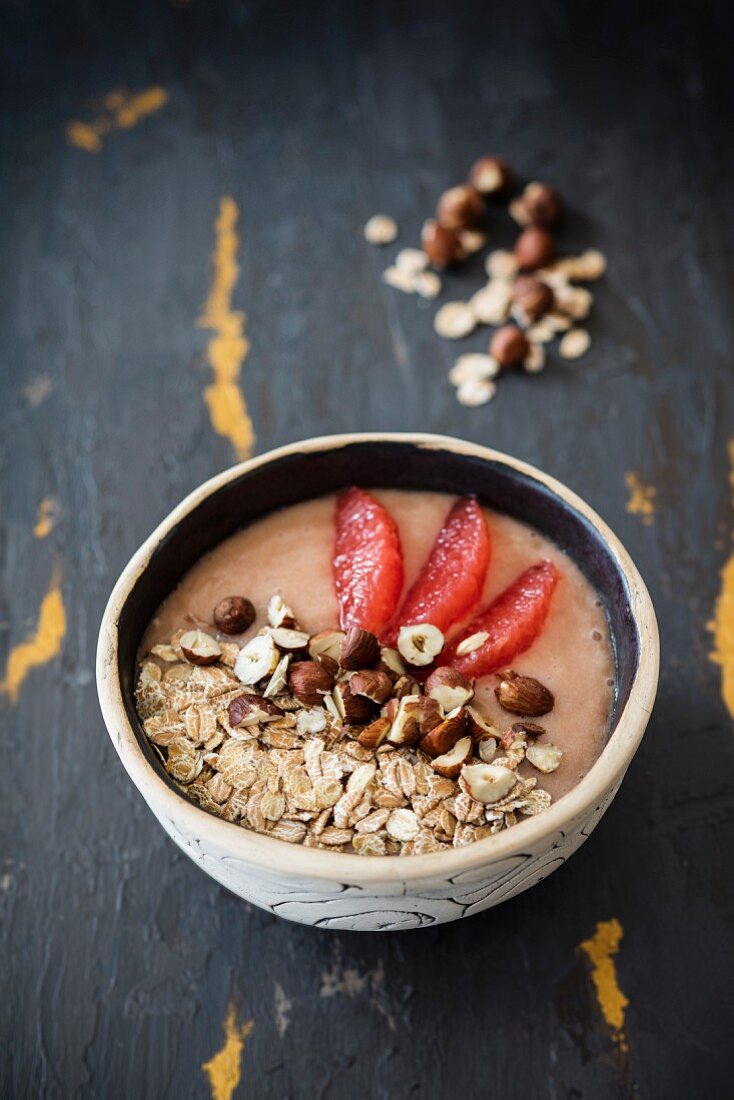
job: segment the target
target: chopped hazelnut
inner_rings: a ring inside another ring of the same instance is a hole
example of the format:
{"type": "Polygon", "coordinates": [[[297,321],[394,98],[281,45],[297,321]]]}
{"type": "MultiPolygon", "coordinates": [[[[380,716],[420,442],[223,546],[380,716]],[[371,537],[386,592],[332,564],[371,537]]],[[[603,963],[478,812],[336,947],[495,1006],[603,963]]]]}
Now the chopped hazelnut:
{"type": "Polygon", "coordinates": [[[210,635],[200,630],[191,630],[182,635],[179,642],[183,655],[189,663],[202,666],[213,664],[219,657],[222,651],[218,642],[210,635]]]}

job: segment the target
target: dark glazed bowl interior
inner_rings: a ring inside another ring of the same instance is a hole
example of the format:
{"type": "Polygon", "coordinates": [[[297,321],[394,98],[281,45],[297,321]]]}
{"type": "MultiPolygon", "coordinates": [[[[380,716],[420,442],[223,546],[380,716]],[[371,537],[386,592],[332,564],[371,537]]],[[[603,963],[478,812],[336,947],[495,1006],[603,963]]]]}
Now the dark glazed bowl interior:
{"type": "Polygon", "coordinates": [[[124,604],[119,621],[119,674],[128,718],[147,756],[153,759],[134,708],[134,687],[136,656],[144,631],[158,607],[197,560],[232,534],[278,508],[337,491],[354,484],[364,487],[440,491],[455,495],[475,493],[485,505],[531,524],[569,554],[597,591],[607,610],[617,665],[616,701],[611,730],[627,701],[639,660],[639,637],[631,611],[627,582],[605,540],[588,520],[539,481],[499,462],[438,447],[424,448],[408,440],[360,440],[319,451],[285,454],[250,470],[216,490],[194,508],[159,543],[124,604]]]}

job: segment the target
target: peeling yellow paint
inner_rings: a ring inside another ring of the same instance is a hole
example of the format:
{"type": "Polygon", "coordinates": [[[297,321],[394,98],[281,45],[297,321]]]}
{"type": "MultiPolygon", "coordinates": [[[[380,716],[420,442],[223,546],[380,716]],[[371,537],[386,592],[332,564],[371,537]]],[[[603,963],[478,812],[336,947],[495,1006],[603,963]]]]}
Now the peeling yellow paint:
{"type": "Polygon", "coordinates": [[[643,523],[647,525],[653,523],[655,511],[657,491],[654,486],[645,484],[637,473],[629,470],[625,475],[625,482],[629,490],[630,494],[626,507],[628,513],[640,516],[643,523]]]}
{"type": "Polygon", "coordinates": [[[212,1100],[230,1100],[240,1081],[242,1055],[245,1041],[254,1029],[254,1021],[250,1020],[238,1025],[235,1006],[230,1003],[223,1025],[225,1040],[223,1046],[209,1061],[202,1064],[202,1070],[208,1075],[212,1100]]]}
{"type": "Polygon", "coordinates": [[[55,525],[58,509],[57,501],[51,497],[47,497],[42,500],[38,510],[37,520],[33,532],[35,537],[41,539],[46,538],[52,531],[55,525]]]}
{"type": "MultiPolygon", "coordinates": [[[[721,589],[716,602],[714,619],[708,625],[714,636],[714,648],[710,656],[712,661],[722,668],[721,694],[730,716],[734,719],[734,553],[732,553],[721,571],[721,589]]],[[[728,450],[730,466],[729,480],[732,493],[732,504],[734,508],[734,437],[728,442],[728,450]]]]}
{"type": "Polygon", "coordinates": [[[48,590],[41,604],[36,631],[32,636],[12,649],[7,662],[5,676],[0,685],[0,694],[8,695],[13,704],[18,700],[21,687],[27,675],[33,668],[48,662],[59,654],[66,631],[66,616],[61,588],[61,579],[59,573],[55,571],[48,590]]]}
{"type": "Polygon", "coordinates": [[[238,458],[242,460],[250,456],[255,442],[254,429],[239,382],[242,364],[249,350],[249,342],[244,334],[245,314],[231,309],[232,294],[239,274],[237,259],[239,239],[235,229],[239,214],[237,205],[233,199],[225,196],[220,201],[219,213],[215,223],[215,246],[212,258],[214,273],[211,289],[198,323],[200,327],[212,330],[215,334],[208,343],[207,354],[214,381],[204,390],[204,398],[209,410],[212,426],[217,433],[230,441],[238,458]]]}
{"type": "Polygon", "coordinates": [[[591,975],[600,1009],[606,1023],[612,1031],[613,1038],[623,1052],[628,1051],[628,1042],[624,1028],[626,1008],[630,1002],[619,987],[616,967],[613,957],[618,953],[623,931],[620,922],[614,918],[608,921],[597,922],[595,934],[589,939],[582,942],[579,947],[588,957],[592,965],[591,975]]]}
{"type": "Polygon", "coordinates": [[[90,153],[98,153],[102,147],[102,136],[109,131],[110,125],[107,119],[101,118],[89,123],[74,121],[70,122],[67,127],[66,134],[68,142],[78,148],[90,153]]]}
{"type": "Polygon", "coordinates": [[[103,137],[113,130],[127,130],[136,125],[141,119],[162,108],[168,101],[168,93],[163,87],[155,85],[138,92],[130,92],[124,89],[116,89],[106,94],[102,100],[103,110],[89,122],[74,120],[67,125],[66,134],[69,143],[89,153],[96,153],[101,150],[103,137]]]}
{"type": "Polygon", "coordinates": [[[115,109],[115,121],[118,128],[123,129],[130,129],[143,118],[162,108],[168,100],[168,94],[165,89],[159,86],[153,86],[137,94],[132,94],[121,102],[115,109]]]}

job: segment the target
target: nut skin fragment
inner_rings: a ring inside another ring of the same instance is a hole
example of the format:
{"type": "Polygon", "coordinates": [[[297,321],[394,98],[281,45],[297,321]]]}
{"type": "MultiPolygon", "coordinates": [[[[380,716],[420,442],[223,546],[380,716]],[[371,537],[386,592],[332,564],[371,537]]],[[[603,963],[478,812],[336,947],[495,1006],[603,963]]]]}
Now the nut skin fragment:
{"type": "Polygon", "coordinates": [[[544,267],[552,263],[555,256],[555,248],[552,236],[547,230],[534,226],[530,226],[521,233],[515,243],[515,255],[520,267],[525,270],[532,270],[544,267]]]}
{"type": "Polygon", "coordinates": [[[192,630],[183,634],[179,640],[179,644],[184,657],[191,665],[206,666],[215,663],[221,655],[221,648],[216,640],[206,633],[199,630],[192,630]]]}
{"type": "Polygon", "coordinates": [[[255,621],[256,613],[254,606],[250,600],[239,596],[229,596],[221,600],[214,609],[213,617],[215,625],[220,632],[229,635],[236,635],[244,633],[255,621]]]}
{"type": "Polygon", "coordinates": [[[499,684],[495,689],[495,694],[498,701],[504,709],[513,713],[531,717],[541,716],[552,710],[554,705],[554,697],[551,691],[535,678],[521,675],[509,670],[503,673],[499,684]]]}
{"type": "Polygon", "coordinates": [[[469,229],[474,228],[482,224],[486,215],[486,211],[483,199],[477,189],[468,183],[450,188],[442,194],[437,205],[436,217],[440,225],[453,230],[469,229]]]}
{"type": "Polygon", "coordinates": [[[545,283],[531,275],[521,275],[515,282],[513,288],[513,300],[527,316],[532,321],[537,320],[552,309],[554,304],[554,297],[553,290],[545,283]]]}
{"type": "Polygon", "coordinates": [[[320,664],[314,661],[304,661],[291,665],[288,677],[288,683],[289,689],[299,702],[312,706],[318,706],[323,704],[325,695],[332,690],[334,681],[329,672],[320,664]]]}
{"type": "Polygon", "coordinates": [[[558,191],[550,185],[539,182],[531,182],[526,186],[520,200],[527,216],[532,225],[547,229],[553,229],[559,224],[563,215],[563,205],[558,191]]]}
{"type": "Polygon", "coordinates": [[[393,689],[393,682],[391,678],[386,672],[366,669],[354,673],[350,679],[349,684],[352,694],[361,695],[377,703],[384,703],[391,696],[393,689]]]}
{"type": "Polygon", "coordinates": [[[529,738],[536,738],[542,736],[546,733],[546,729],[541,725],[530,722],[523,721],[513,723],[510,731],[513,735],[524,734],[529,738]]]}
{"type": "Polygon", "coordinates": [[[420,742],[420,747],[429,757],[438,757],[450,751],[459,739],[464,736],[467,726],[467,715],[463,707],[459,707],[431,730],[420,742]]]}
{"type": "Polygon", "coordinates": [[[455,779],[459,774],[463,766],[470,758],[472,754],[472,741],[470,737],[463,737],[458,740],[450,751],[434,758],[431,763],[432,769],[445,778],[455,779]]]}
{"type": "Polygon", "coordinates": [[[501,195],[508,191],[512,182],[512,173],[508,163],[504,158],[486,155],[478,159],[472,166],[469,173],[469,180],[473,187],[482,194],[501,195]]]}
{"type": "Polygon", "coordinates": [[[428,257],[431,265],[439,269],[445,269],[460,263],[466,259],[466,253],[458,232],[440,224],[436,220],[428,219],[423,226],[421,236],[421,247],[428,257]]]}
{"type": "Polygon", "coordinates": [[[494,333],[489,346],[490,355],[502,367],[507,368],[515,366],[522,362],[530,351],[530,347],[527,337],[520,329],[512,325],[507,325],[499,329],[494,333]]]}
{"type": "Polygon", "coordinates": [[[357,626],[353,626],[347,631],[342,644],[339,662],[343,669],[356,671],[368,668],[376,663],[380,655],[380,648],[378,640],[374,634],[357,626]]]}

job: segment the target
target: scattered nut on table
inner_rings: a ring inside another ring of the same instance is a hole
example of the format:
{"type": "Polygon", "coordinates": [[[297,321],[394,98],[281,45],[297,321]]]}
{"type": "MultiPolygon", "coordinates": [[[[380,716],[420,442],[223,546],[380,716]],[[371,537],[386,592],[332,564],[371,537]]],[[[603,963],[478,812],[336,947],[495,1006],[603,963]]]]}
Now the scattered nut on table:
{"type": "MultiPolygon", "coordinates": [[[[554,233],[563,221],[564,203],[557,189],[545,181],[531,181],[512,199],[513,172],[504,158],[489,154],[479,157],[470,168],[467,180],[446,188],[438,198],[435,216],[423,222],[420,247],[402,247],[382,275],[384,282],[395,290],[429,300],[438,299],[444,290],[442,272],[450,273],[492,242],[496,204],[500,198],[520,230],[513,248],[491,248],[484,260],[487,280],[468,299],[443,302],[433,316],[433,328],[441,338],[454,340],[469,337],[479,325],[494,327],[488,354],[470,353],[458,358],[448,373],[459,403],[469,408],[487,404],[496,395],[496,377],[501,368],[521,367],[528,376],[542,372],[547,364],[546,348],[560,336],[558,351],[562,360],[581,359],[592,343],[588,332],[574,325],[590,316],[594,298],[588,287],[576,285],[599,279],[606,272],[606,259],[598,249],[590,248],[577,255],[558,255],[554,233]]],[[[376,214],[366,222],[364,233],[370,243],[382,246],[392,243],[399,233],[396,221],[387,215],[376,214]]]]}

